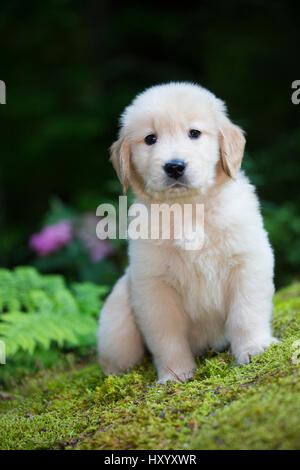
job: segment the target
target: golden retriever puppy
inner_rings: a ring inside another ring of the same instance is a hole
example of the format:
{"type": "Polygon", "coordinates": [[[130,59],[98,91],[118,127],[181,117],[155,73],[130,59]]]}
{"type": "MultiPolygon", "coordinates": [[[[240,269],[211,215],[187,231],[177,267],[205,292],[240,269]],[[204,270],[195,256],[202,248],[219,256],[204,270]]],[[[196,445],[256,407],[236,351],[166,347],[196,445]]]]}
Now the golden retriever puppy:
{"type": "Polygon", "coordinates": [[[273,282],[273,255],[263,223],[255,190],[241,170],[245,141],[242,130],[228,119],[224,102],[202,87],[188,83],[171,83],[151,87],[136,97],[122,114],[119,138],[111,147],[111,160],[126,190],[131,185],[138,201],[148,209],[154,204],[202,204],[204,209],[204,237],[201,249],[187,249],[182,239],[131,239],[129,243],[129,267],[110,294],[102,310],[98,335],[98,347],[100,363],[105,374],[118,374],[141,361],[146,346],[153,356],[160,384],[168,381],[187,380],[192,376],[196,366],[195,358],[209,348],[220,352],[229,346],[238,364],[248,364],[252,356],[263,353],[276,339],[272,337],[270,322],[272,310],[273,282]]]}

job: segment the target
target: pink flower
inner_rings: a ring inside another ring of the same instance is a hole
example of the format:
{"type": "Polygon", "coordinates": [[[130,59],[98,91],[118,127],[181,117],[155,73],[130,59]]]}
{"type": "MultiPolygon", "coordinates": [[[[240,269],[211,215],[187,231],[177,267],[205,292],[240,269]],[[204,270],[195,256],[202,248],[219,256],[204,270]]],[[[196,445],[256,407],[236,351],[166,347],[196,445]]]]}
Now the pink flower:
{"type": "Polygon", "coordinates": [[[31,236],[29,243],[30,248],[34,250],[40,257],[46,256],[59,250],[63,247],[67,245],[71,242],[73,236],[72,231],[72,227],[71,223],[65,220],[63,220],[55,224],[46,226],[42,231],[31,236]]]}
{"type": "Polygon", "coordinates": [[[93,215],[88,213],[82,218],[80,227],[77,231],[76,234],[79,239],[82,243],[88,253],[90,258],[92,262],[96,263],[100,261],[109,255],[113,253],[114,249],[110,242],[107,240],[101,240],[97,238],[96,231],[96,226],[99,220],[93,215]]]}
{"type": "Polygon", "coordinates": [[[96,240],[88,245],[87,243],[87,248],[89,252],[91,261],[95,262],[99,262],[100,261],[113,252],[113,248],[111,244],[106,240],[100,240],[96,239],[96,240]]]}

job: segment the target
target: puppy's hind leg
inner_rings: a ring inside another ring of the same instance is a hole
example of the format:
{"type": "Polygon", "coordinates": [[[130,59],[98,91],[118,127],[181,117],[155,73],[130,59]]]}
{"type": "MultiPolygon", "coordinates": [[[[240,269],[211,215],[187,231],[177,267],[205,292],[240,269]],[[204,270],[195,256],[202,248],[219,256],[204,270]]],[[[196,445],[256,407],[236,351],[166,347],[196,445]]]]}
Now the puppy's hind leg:
{"type": "Polygon", "coordinates": [[[136,325],[129,301],[129,284],[128,273],[125,273],[119,280],[106,300],[101,312],[98,333],[98,352],[100,364],[105,374],[119,374],[126,370],[140,361],[144,353],[144,347],[141,335],[136,325]]]}

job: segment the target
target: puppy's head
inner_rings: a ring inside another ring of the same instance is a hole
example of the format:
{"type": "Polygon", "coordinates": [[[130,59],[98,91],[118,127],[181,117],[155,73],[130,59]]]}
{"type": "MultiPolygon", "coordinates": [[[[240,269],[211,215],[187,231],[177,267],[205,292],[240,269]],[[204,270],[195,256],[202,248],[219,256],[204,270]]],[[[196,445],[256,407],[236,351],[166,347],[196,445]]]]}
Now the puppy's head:
{"type": "Polygon", "coordinates": [[[230,122],[226,114],[225,104],[211,93],[200,86],[187,83],[172,83],[153,87],[138,95],[126,109],[121,117],[121,126],[119,138],[111,147],[111,160],[126,191],[130,184],[139,197],[163,200],[199,194],[205,195],[210,188],[229,178],[234,178],[240,167],[244,150],[245,140],[241,129],[230,122]]]}

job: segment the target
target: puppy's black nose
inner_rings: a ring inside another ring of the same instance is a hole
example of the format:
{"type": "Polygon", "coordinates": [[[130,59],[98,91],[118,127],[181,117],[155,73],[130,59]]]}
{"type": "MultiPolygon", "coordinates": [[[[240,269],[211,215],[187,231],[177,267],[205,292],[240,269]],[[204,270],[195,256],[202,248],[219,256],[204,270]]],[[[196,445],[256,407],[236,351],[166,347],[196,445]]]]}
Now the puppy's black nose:
{"type": "Polygon", "coordinates": [[[186,166],[186,165],[183,161],[177,160],[173,160],[168,162],[164,165],[164,170],[169,177],[176,179],[180,178],[184,173],[186,166]]]}

